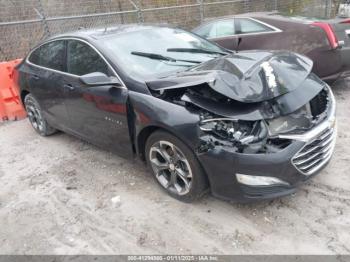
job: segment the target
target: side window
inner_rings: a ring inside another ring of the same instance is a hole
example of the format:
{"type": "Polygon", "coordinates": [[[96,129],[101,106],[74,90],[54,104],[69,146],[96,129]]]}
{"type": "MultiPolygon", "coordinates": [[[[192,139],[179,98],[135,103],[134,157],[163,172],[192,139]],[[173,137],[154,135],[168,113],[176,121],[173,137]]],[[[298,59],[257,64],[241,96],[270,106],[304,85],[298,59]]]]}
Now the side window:
{"type": "Polygon", "coordinates": [[[68,73],[80,76],[91,73],[98,72],[104,73],[109,76],[111,75],[107,64],[97,52],[92,48],[88,45],[80,41],[73,40],[68,41],[67,64],[67,71],[68,73]]]}
{"type": "Polygon", "coordinates": [[[232,20],[222,20],[215,23],[215,36],[217,37],[221,37],[230,36],[235,34],[234,21],[232,20]]]}
{"type": "Polygon", "coordinates": [[[29,58],[29,61],[34,64],[36,65],[40,65],[40,52],[41,48],[39,48],[34,51],[32,53],[29,58]]]}
{"type": "Polygon", "coordinates": [[[59,41],[54,41],[43,45],[34,51],[29,58],[29,61],[32,63],[43,67],[52,69],[60,71],[64,71],[64,64],[65,46],[65,42],[62,40],[57,40],[59,41]]]}
{"type": "Polygon", "coordinates": [[[237,33],[241,34],[250,33],[268,32],[273,31],[273,29],[258,22],[250,19],[244,18],[237,18],[236,21],[240,26],[240,27],[237,33]]]}
{"type": "Polygon", "coordinates": [[[211,36],[211,32],[213,31],[213,24],[207,24],[203,26],[196,30],[195,33],[204,38],[207,38],[214,37],[216,36],[211,36]]]}

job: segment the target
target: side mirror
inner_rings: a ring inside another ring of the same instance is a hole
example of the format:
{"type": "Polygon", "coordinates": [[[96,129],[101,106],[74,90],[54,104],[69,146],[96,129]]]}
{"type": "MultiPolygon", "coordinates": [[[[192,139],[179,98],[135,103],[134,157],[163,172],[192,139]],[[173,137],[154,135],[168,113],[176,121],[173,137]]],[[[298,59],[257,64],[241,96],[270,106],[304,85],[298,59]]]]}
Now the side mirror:
{"type": "Polygon", "coordinates": [[[116,86],[120,86],[122,85],[119,80],[115,77],[109,77],[105,74],[100,72],[96,72],[88,74],[87,74],[80,77],[80,80],[85,84],[91,86],[100,86],[109,85],[116,86]]]}

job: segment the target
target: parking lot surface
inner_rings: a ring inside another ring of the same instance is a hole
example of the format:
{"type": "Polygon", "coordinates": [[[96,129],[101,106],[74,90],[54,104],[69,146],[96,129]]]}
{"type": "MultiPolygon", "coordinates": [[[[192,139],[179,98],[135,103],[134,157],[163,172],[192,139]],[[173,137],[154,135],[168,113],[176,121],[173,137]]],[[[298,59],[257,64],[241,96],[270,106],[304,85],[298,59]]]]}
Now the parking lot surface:
{"type": "Polygon", "coordinates": [[[7,254],[198,254],[350,254],[350,84],[343,81],[333,87],[338,104],[338,136],[335,154],[331,162],[325,170],[301,187],[296,194],[280,199],[250,204],[239,204],[218,200],[209,195],[195,204],[185,204],[172,199],[165,194],[155,182],[145,166],[139,162],[126,160],[95,147],[71,136],[61,133],[44,139],[35,133],[27,120],[0,124],[0,254],[7,254]]]}

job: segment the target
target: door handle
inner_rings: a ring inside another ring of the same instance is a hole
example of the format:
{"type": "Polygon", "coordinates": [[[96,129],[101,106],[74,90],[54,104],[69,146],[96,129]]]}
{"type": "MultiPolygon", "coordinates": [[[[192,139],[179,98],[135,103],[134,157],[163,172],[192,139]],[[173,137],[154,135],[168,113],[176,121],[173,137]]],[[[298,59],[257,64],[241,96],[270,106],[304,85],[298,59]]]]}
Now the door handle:
{"type": "Polygon", "coordinates": [[[70,84],[66,84],[65,83],[64,88],[66,88],[70,90],[74,90],[76,88],[72,85],[70,84]]]}
{"type": "Polygon", "coordinates": [[[39,80],[41,78],[37,75],[33,75],[33,77],[35,80],[39,80]]]}

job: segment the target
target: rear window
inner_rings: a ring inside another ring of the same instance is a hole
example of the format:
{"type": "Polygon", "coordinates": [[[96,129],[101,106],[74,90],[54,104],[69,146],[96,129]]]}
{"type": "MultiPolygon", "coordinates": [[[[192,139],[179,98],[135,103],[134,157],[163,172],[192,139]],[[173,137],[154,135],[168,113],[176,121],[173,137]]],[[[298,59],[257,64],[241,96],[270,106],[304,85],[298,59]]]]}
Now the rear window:
{"type": "Polygon", "coordinates": [[[209,24],[205,25],[195,30],[195,32],[196,34],[201,36],[205,38],[207,38],[216,37],[212,34],[213,30],[213,24],[209,24]]]}
{"type": "Polygon", "coordinates": [[[65,45],[65,41],[61,40],[57,40],[59,41],[54,41],[43,45],[37,49],[30,55],[29,60],[32,63],[39,66],[60,71],[64,71],[64,65],[65,45]]]}

